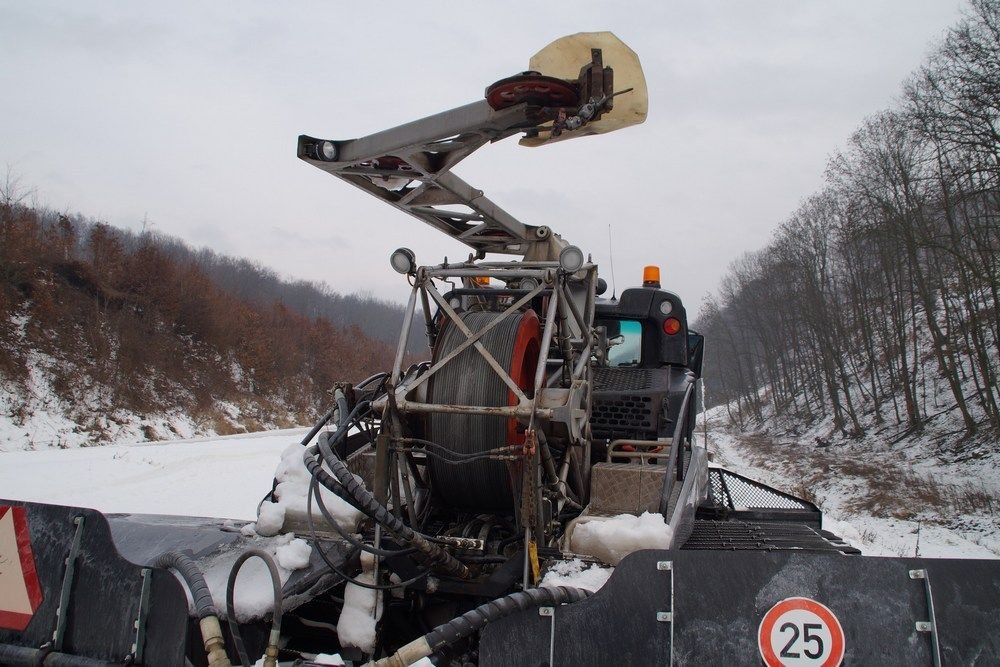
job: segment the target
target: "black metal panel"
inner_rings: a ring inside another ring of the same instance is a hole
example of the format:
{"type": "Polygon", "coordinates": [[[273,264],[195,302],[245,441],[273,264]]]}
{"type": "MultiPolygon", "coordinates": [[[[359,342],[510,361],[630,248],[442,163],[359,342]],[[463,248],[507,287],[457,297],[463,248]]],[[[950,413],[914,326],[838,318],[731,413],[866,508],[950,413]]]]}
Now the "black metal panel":
{"type": "Polygon", "coordinates": [[[663,389],[667,389],[666,378],[661,374],[657,374],[654,379],[653,371],[644,369],[633,368],[594,367],[593,372],[593,388],[595,392],[615,392],[644,391],[653,389],[656,385],[663,389]]]}
{"type": "Polygon", "coordinates": [[[129,514],[110,514],[105,517],[108,522],[116,548],[121,555],[134,563],[149,563],[162,554],[174,550],[188,550],[196,561],[204,556],[212,555],[238,542],[246,540],[236,528],[226,530],[225,522],[220,519],[163,515],[129,514]]]}
{"type": "MultiPolygon", "coordinates": [[[[169,551],[189,551],[196,563],[205,570],[224,554],[231,554],[232,561],[240,551],[261,546],[254,537],[244,536],[232,521],[215,518],[190,517],[169,515],[112,514],[106,516],[115,545],[121,555],[135,563],[150,563],[160,555],[169,551]]],[[[311,554],[309,566],[292,572],[282,586],[286,612],[304,601],[302,593],[318,594],[330,588],[336,580],[314,547],[311,554]]],[[[336,563],[343,564],[345,556],[351,549],[344,541],[334,539],[324,541],[323,548],[328,557],[336,563]]]]}
{"type": "Polygon", "coordinates": [[[620,437],[630,437],[637,438],[648,433],[650,438],[655,437],[659,421],[661,401],[660,397],[629,393],[616,394],[606,393],[594,397],[590,424],[595,433],[606,434],[609,439],[613,439],[613,434],[624,434],[620,437]]]}
{"type": "MultiPolygon", "coordinates": [[[[43,596],[41,603],[24,632],[0,629],[0,643],[36,648],[52,640],[56,623],[66,559],[69,554],[76,529],[74,518],[83,517],[83,530],[67,612],[67,620],[62,652],[121,663],[131,652],[136,633],[132,623],[138,618],[143,568],[123,559],[115,548],[106,519],[95,510],[6,500],[0,500],[0,505],[21,506],[26,508],[32,550],[43,596]]],[[[166,665],[183,665],[188,609],[185,593],[172,574],[163,570],[151,570],[150,599],[145,648],[147,664],[166,665]]]]}
{"type": "Polygon", "coordinates": [[[629,665],[669,665],[670,625],[656,620],[656,611],[670,611],[670,571],[656,570],[657,552],[647,551],[632,555],[600,591],[582,602],[555,608],[553,617],[541,616],[537,608],[488,624],[482,634],[480,648],[480,667],[505,667],[511,665],[539,667],[549,665],[550,639],[554,623],[554,667],[629,665]]]}
{"type": "Polygon", "coordinates": [[[686,380],[683,370],[672,367],[665,367],[652,369],[638,368],[615,368],[601,367],[594,369],[594,387],[591,426],[596,440],[633,439],[652,439],[672,436],[686,386],[686,380]]]}
{"type": "MultiPolygon", "coordinates": [[[[773,605],[788,597],[807,597],[826,605],[837,617],[845,632],[845,665],[932,665],[931,634],[918,631],[914,623],[930,619],[924,582],[910,577],[910,570],[926,569],[931,584],[943,665],[1000,665],[1000,561],[850,557],[837,554],[786,552],[642,551],[627,557],[599,593],[582,602],[555,610],[554,667],[624,665],[761,665],[756,636],[762,618],[773,605]],[[673,620],[656,621],[656,612],[673,611],[673,620]],[[658,570],[657,561],[670,561],[672,570],[658,570]],[[673,581],[673,605],[671,610],[671,577],[673,581]]],[[[551,621],[532,609],[487,626],[481,635],[480,666],[549,664],[551,621]]]]}

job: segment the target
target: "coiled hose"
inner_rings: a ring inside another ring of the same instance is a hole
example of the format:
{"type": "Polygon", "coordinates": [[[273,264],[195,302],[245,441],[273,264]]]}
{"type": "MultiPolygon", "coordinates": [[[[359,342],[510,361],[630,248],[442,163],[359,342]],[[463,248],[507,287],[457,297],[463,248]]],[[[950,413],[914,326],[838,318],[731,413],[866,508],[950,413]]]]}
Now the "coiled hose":
{"type": "MultiPolygon", "coordinates": [[[[468,578],[470,573],[467,567],[438,545],[432,543],[412,529],[380,503],[350,471],[332,449],[346,436],[347,428],[338,429],[330,440],[320,439],[317,444],[321,458],[330,469],[337,484],[329,484],[330,478],[322,469],[317,457],[309,457],[312,447],[307,450],[305,460],[306,466],[319,482],[381,525],[403,543],[411,546],[424,555],[431,565],[438,567],[448,574],[462,578],[468,578]]],[[[347,420],[348,424],[370,408],[370,402],[364,401],[356,405],[347,420]]]]}
{"type": "Polygon", "coordinates": [[[591,596],[591,591],[570,587],[560,586],[529,589],[511,594],[484,604],[448,622],[438,626],[423,636],[403,646],[391,656],[369,663],[367,667],[405,667],[481,630],[488,622],[497,620],[526,609],[577,602],[591,596]]]}
{"type": "Polygon", "coordinates": [[[242,553],[236,560],[231,568],[227,584],[226,600],[227,610],[227,620],[236,650],[244,667],[248,667],[252,665],[246,653],[238,624],[235,618],[236,614],[234,601],[236,580],[239,572],[246,561],[253,557],[263,560],[268,569],[272,583],[273,595],[273,610],[271,630],[263,661],[264,667],[276,667],[282,615],[282,599],[280,575],[276,564],[271,554],[260,549],[251,549],[242,553]]]}
{"type": "Polygon", "coordinates": [[[210,590],[201,571],[190,556],[185,553],[170,551],[159,556],[152,563],[152,567],[170,569],[181,575],[191,594],[200,620],[199,624],[210,667],[230,667],[231,664],[225,650],[225,646],[217,611],[214,605],[210,590]]]}

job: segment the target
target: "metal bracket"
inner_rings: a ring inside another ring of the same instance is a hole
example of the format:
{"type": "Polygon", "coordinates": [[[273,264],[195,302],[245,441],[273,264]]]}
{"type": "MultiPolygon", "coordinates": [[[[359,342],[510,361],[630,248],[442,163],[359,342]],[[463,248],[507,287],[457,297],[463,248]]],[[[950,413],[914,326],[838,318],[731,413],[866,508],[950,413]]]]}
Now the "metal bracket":
{"type": "Polygon", "coordinates": [[[59,606],[56,611],[57,623],[53,635],[53,651],[61,652],[65,632],[68,621],[68,608],[71,596],[73,582],[75,577],[76,560],[78,556],[84,527],[84,516],[76,516],[73,521],[76,527],[69,553],[65,561],[66,569],[64,574],[60,596],[59,606]]]}
{"type": "Polygon", "coordinates": [[[555,607],[539,607],[539,617],[548,617],[551,619],[550,626],[550,634],[549,659],[548,663],[549,667],[554,667],[555,626],[555,607]]]}
{"type": "Polygon", "coordinates": [[[148,568],[144,568],[141,572],[142,582],[138,615],[134,625],[136,632],[136,639],[132,646],[132,652],[134,659],[134,664],[139,665],[143,663],[144,646],[146,637],[146,624],[149,608],[149,602],[151,587],[152,570],[148,568]]]}
{"type": "Polygon", "coordinates": [[[673,562],[666,560],[656,561],[656,571],[669,572],[670,580],[670,611],[656,611],[656,621],[662,623],[669,623],[670,627],[670,643],[668,665],[672,667],[673,661],[674,627],[674,583],[673,562]]]}
{"type": "Polygon", "coordinates": [[[925,569],[909,570],[909,577],[914,580],[923,580],[927,603],[929,617],[929,621],[917,621],[914,628],[919,632],[925,632],[930,634],[932,649],[932,664],[936,667],[940,667],[941,663],[940,647],[931,587],[927,570],[925,569]]]}

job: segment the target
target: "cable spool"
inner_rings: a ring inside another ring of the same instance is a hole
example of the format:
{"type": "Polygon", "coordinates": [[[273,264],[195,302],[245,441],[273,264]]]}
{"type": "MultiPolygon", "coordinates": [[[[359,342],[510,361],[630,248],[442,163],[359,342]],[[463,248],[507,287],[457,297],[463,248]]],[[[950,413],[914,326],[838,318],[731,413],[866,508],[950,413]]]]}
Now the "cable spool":
{"type": "MultiPolygon", "coordinates": [[[[453,466],[431,456],[429,463],[434,492],[446,506],[472,510],[509,510],[513,508],[514,494],[506,463],[500,461],[482,460],[453,466]]],[[[505,406],[518,404],[515,395],[474,347],[470,346],[438,371],[431,380],[428,399],[430,403],[471,406],[505,406]]],[[[509,315],[479,340],[526,394],[530,397],[542,339],[538,316],[531,310],[509,315]]],[[[465,454],[477,454],[499,447],[523,443],[523,435],[519,434],[516,419],[506,417],[433,412],[428,421],[429,439],[453,451],[465,454]]],[[[434,353],[434,363],[445,357],[466,340],[466,336],[450,322],[439,337],[434,353]]],[[[503,315],[495,312],[470,312],[462,315],[463,322],[474,333],[480,331],[503,315]]]]}

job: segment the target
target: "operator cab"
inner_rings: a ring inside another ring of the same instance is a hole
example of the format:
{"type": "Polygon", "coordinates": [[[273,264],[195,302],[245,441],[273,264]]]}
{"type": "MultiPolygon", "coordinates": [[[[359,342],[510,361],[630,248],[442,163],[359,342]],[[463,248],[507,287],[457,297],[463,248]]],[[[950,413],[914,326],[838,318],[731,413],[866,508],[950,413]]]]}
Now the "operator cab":
{"type": "MultiPolygon", "coordinates": [[[[685,307],[678,295],[660,288],[658,267],[645,267],[642,287],[625,289],[618,300],[599,299],[596,304],[595,324],[600,341],[599,350],[593,361],[593,406],[591,424],[594,439],[592,457],[595,461],[605,460],[608,445],[615,440],[655,440],[673,437],[686,388],[690,381],[700,377],[703,346],[703,336],[688,329],[685,307]]],[[[696,395],[688,407],[690,417],[696,414],[699,408],[696,395]]],[[[688,436],[693,426],[694,419],[688,419],[688,436]]]]}

